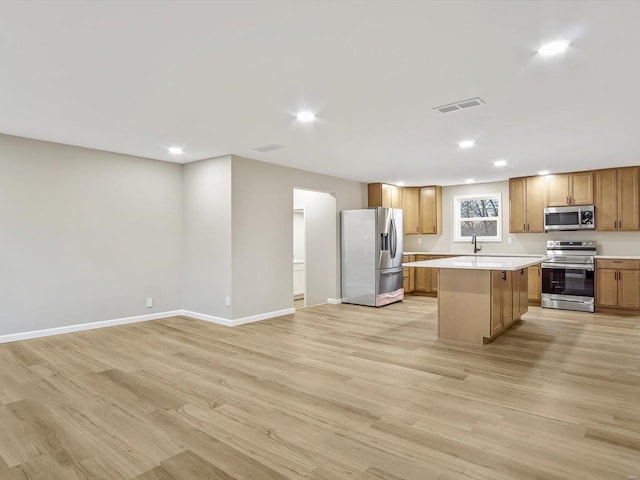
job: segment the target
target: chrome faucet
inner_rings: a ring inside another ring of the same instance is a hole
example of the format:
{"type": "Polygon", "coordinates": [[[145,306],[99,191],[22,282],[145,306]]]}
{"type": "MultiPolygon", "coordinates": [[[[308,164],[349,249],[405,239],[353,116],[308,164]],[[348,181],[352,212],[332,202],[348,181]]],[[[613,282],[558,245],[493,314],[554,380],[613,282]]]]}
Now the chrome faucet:
{"type": "Polygon", "coordinates": [[[474,247],[474,251],[473,253],[475,254],[482,250],[482,247],[478,247],[477,244],[477,235],[475,234],[473,234],[471,243],[472,243],[474,247]]]}

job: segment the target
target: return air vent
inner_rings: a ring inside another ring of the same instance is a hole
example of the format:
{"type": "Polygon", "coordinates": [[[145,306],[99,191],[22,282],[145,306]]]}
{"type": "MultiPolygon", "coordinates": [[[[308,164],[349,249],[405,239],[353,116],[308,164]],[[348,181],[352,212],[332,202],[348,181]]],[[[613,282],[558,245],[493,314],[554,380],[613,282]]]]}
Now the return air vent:
{"type": "Polygon", "coordinates": [[[284,148],[284,146],[276,144],[268,144],[263,146],[255,147],[253,150],[265,153],[268,152],[284,148]]]}
{"type": "Polygon", "coordinates": [[[486,102],[479,97],[476,97],[469,99],[448,104],[437,107],[434,107],[434,110],[437,110],[441,113],[449,113],[451,112],[479,106],[486,103],[486,102]]]}

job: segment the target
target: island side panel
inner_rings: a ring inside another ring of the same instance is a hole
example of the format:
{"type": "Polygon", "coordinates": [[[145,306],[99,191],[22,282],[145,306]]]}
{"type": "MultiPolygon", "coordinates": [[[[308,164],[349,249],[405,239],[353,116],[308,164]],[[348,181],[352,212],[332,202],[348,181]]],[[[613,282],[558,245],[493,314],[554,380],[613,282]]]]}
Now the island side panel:
{"type": "Polygon", "coordinates": [[[441,268],[439,274],[438,311],[438,336],[442,339],[483,345],[483,337],[490,337],[491,299],[491,270],[455,269],[445,269],[441,268]]]}

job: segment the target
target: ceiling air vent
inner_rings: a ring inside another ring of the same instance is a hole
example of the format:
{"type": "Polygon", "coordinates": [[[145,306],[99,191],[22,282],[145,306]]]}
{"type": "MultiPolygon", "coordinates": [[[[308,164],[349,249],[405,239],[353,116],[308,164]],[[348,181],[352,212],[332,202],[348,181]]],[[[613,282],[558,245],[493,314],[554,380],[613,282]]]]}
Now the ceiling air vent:
{"type": "Polygon", "coordinates": [[[268,152],[284,148],[284,146],[276,144],[266,144],[266,145],[255,147],[253,150],[265,153],[268,152]]]}
{"type": "Polygon", "coordinates": [[[479,97],[475,97],[473,98],[464,100],[436,107],[434,107],[434,110],[437,110],[441,113],[449,113],[454,111],[461,110],[478,106],[487,103],[479,97]]]}

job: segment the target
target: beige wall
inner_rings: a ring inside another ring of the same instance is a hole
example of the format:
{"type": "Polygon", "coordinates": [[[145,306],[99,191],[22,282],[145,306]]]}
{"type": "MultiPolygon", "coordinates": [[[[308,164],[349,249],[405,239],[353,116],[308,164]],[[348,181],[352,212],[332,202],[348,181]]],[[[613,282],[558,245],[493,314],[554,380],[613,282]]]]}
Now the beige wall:
{"type": "Polygon", "coordinates": [[[481,243],[483,253],[545,253],[547,240],[596,240],[599,244],[599,254],[608,255],[640,255],[640,232],[566,232],[531,234],[509,234],[509,181],[489,183],[443,187],[443,234],[438,236],[428,235],[419,236],[415,235],[404,235],[404,251],[430,251],[464,253],[472,253],[472,246],[468,243],[453,242],[453,198],[457,195],[466,195],[484,193],[501,193],[502,197],[503,233],[502,243],[481,243]],[[513,243],[507,243],[510,236],[513,243]],[[418,243],[421,238],[422,243],[418,243]]]}
{"type": "Polygon", "coordinates": [[[182,308],[189,311],[230,319],[232,308],[225,305],[225,297],[231,297],[231,156],[218,158],[190,163],[183,166],[184,182],[183,186],[184,204],[183,216],[184,230],[184,265],[182,287],[182,308]]]}
{"type": "Polygon", "coordinates": [[[339,212],[344,209],[363,208],[366,204],[366,184],[337,178],[234,156],[232,163],[232,289],[233,293],[232,308],[233,319],[292,308],[292,276],[291,265],[293,229],[291,215],[293,203],[293,189],[298,188],[332,193],[337,201],[334,219],[336,227],[333,242],[336,246],[335,271],[331,298],[340,298],[339,212]]]}
{"type": "Polygon", "coordinates": [[[163,312],[180,308],[179,285],[182,260],[182,176],[181,165],[9,136],[0,135],[0,335],[163,312]],[[153,297],[154,308],[145,308],[146,297],[153,297]]]}

